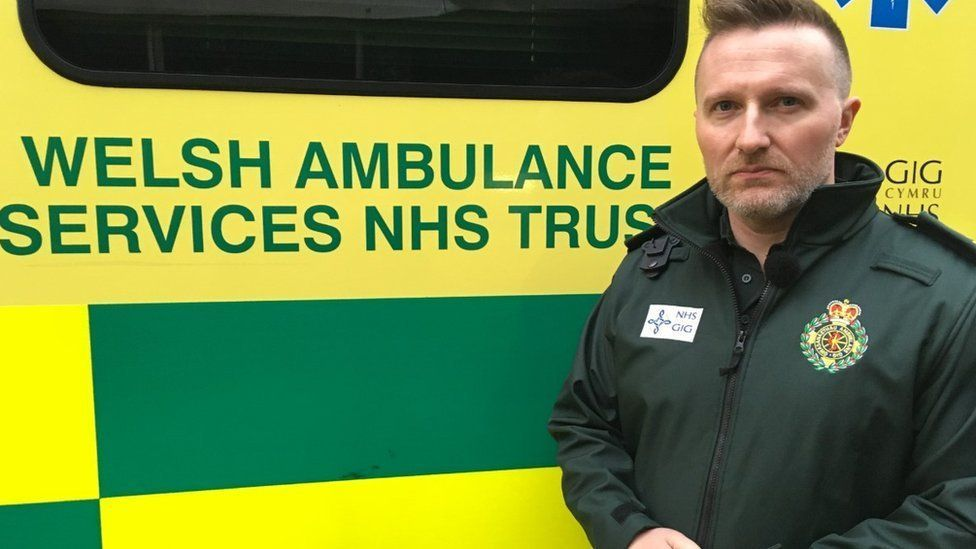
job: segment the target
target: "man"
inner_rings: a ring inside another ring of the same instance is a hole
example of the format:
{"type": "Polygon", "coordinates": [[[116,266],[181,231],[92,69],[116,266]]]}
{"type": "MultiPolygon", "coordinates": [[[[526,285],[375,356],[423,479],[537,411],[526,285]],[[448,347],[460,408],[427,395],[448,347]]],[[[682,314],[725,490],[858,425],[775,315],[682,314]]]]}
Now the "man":
{"type": "Polygon", "coordinates": [[[574,365],[555,406],[549,428],[557,442],[566,502],[597,548],[951,548],[976,547],[976,256],[972,244],[928,217],[893,219],[879,212],[873,200],[884,178],[878,166],[862,157],[835,152],[850,132],[861,101],[849,97],[851,73],[845,40],[829,15],[812,0],[705,0],[704,21],[709,32],[696,75],[696,131],[708,178],[656,210],[656,227],[627,243],[630,250],[586,325],[574,365]]]}

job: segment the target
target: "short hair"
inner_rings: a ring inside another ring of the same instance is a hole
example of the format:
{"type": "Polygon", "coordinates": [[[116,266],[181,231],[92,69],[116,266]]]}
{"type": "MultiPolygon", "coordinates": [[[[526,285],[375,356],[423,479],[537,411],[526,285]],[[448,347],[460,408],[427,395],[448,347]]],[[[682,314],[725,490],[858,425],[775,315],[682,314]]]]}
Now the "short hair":
{"type": "Polygon", "coordinates": [[[705,0],[702,17],[707,34],[702,51],[717,36],[744,28],[756,30],[771,26],[782,25],[809,26],[820,30],[824,33],[834,48],[840,61],[838,82],[841,93],[846,97],[850,92],[852,73],[850,55],[843,33],[828,12],[813,0],[705,0]]]}

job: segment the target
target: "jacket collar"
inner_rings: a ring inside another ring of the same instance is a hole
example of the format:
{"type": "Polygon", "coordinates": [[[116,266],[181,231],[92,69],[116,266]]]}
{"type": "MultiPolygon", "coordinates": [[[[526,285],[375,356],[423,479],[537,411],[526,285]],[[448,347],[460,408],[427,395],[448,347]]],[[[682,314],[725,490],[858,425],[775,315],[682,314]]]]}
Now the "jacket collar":
{"type": "MultiPolygon", "coordinates": [[[[875,197],[884,179],[883,171],[873,162],[858,155],[838,152],[835,157],[836,183],[817,187],[799,212],[788,237],[791,242],[818,245],[831,244],[848,238],[866,225],[878,212],[875,197]]],[[[703,179],[690,188],[656,209],[651,217],[658,225],[697,246],[704,247],[721,238],[720,221],[724,208],[710,191],[707,180],[703,179]]]]}

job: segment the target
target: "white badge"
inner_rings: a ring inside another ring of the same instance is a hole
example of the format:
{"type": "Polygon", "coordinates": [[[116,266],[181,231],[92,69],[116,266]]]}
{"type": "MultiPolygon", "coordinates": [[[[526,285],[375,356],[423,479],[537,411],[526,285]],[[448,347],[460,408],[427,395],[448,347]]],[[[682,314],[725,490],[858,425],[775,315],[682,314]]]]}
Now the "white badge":
{"type": "Polygon", "coordinates": [[[702,307],[698,308],[654,304],[649,306],[649,311],[641,333],[642,338],[666,339],[693,343],[703,311],[702,307]]]}

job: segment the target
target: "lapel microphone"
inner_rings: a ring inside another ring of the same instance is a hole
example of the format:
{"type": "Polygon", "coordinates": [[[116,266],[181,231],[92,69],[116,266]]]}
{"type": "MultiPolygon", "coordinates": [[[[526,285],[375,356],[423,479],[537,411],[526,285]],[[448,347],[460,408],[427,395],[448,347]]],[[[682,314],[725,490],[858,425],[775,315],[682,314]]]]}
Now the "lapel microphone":
{"type": "Polygon", "coordinates": [[[771,284],[780,288],[786,288],[792,285],[801,276],[801,270],[798,259],[792,254],[788,252],[778,243],[770,249],[764,264],[764,270],[766,278],[771,284]]]}

